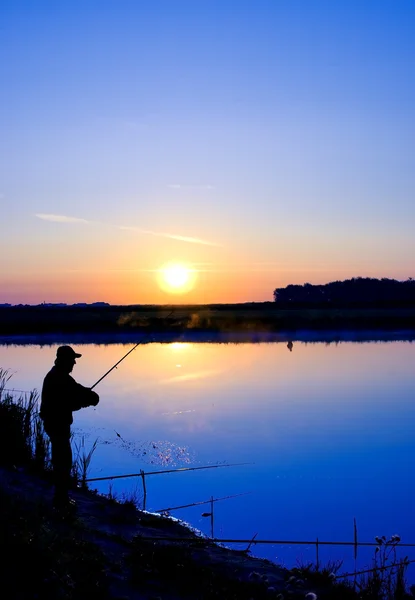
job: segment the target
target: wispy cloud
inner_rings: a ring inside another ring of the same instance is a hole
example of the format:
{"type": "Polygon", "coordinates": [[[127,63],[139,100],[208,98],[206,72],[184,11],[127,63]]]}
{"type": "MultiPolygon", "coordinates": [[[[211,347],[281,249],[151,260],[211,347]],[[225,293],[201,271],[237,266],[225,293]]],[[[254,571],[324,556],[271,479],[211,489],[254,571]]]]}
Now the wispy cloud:
{"type": "Polygon", "coordinates": [[[194,409],[189,409],[191,410],[184,410],[180,411],[168,412],[160,413],[163,415],[180,415],[182,414],[196,412],[194,409]]]}
{"type": "MultiPolygon", "coordinates": [[[[226,265],[216,266],[212,265],[210,268],[206,266],[205,268],[198,267],[197,272],[228,273],[239,273],[256,272],[260,273],[264,272],[277,273],[288,272],[286,273],[299,272],[303,273],[306,272],[331,272],[333,269],[326,267],[309,267],[307,264],[302,267],[293,267],[275,264],[275,266],[269,265],[260,266],[255,263],[245,263],[247,264],[235,265],[226,265]]],[[[352,271],[356,269],[348,269],[352,271]]]]}
{"type": "MultiPolygon", "coordinates": [[[[148,230],[133,226],[118,226],[118,229],[132,231],[147,235],[158,236],[189,243],[220,247],[223,245],[221,244],[194,237],[186,236],[181,236],[183,235],[148,230]]],[[[40,219],[52,222],[74,224],[91,224],[92,222],[82,218],[65,215],[60,215],[45,213],[36,213],[35,216],[40,219]]]]}
{"type": "MultiPolygon", "coordinates": [[[[293,268],[279,265],[281,266],[258,268],[255,264],[235,265],[228,265],[217,267],[213,265],[209,268],[201,263],[194,263],[192,267],[187,271],[198,273],[220,273],[229,274],[255,272],[288,273],[308,273],[312,272],[319,273],[332,272],[332,269],[328,267],[309,267],[307,264],[300,268],[293,268]]],[[[134,273],[159,273],[164,270],[160,268],[123,268],[107,268],[100,270],[95,268],[91,270],[87,269],[73,269],[67,271],[69,272],[95,273],[99,272],[106,273],[111,272],[134,273]]],[[[342,271],[347,271],[354,272],[355,268],[342,268],[342,271]]]]}
{"type": "Polygon", "coordinates": [[[86,224],[90,223],[87,220],[80,218],[63,215],[47,214],[39,213],[34,215],[40,219],[53,222],[66,223],[86,224]]]}
{"type": "Polygon", "coordinates": [[[184,189],[205,190],[210,190],[215,189],[213,185],[209,184],[193,185],[184,184],[176,183],[172,183],[167,185],[168,188],[173,189],[184,189]]]}
{"type": "Polygon", "coordinates": [[[211,246],[220,246],[222,245],[215,242],[212,242],[198,238],[191,237],[168,233],[158,232],[147,230],[132,226],[120,226],[119,229],[126,230],[135,231],[139,233],[156,236],[164,237],[176,240],[190,243],[206,245],[211,246]]]}

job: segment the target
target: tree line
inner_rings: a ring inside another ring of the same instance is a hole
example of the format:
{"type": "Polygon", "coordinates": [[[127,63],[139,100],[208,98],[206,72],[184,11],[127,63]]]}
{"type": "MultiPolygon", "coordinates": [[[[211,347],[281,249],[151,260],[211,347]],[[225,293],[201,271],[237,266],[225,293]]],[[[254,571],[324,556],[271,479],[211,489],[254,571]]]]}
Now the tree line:
{"type": "Polygon", "coordinates": [[[415,281],[412,277],[402,281],[385,278],[380,279],[356,277],[341,281],[334,281],[320,285],[307,283],[300,285],[291,284],[283,288],[276,288],[273,293],[274,301],[283,306],[301,306],[308,305],[329,307],[350,306],[377,306],[410,307],[415,306],[415,281]]]}

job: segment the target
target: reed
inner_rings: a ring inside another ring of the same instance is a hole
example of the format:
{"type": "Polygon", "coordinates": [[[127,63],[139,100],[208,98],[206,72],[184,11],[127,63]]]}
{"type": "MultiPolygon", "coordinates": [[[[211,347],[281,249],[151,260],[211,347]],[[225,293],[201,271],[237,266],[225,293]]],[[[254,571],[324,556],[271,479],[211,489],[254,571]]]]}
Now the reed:
{"type": "Polygon", "coordinates": [[[0,456],[3,464],[10,465],[32,466],[40,470],[47,470],[50,465],[49,443],[44,431],[42,422],[38,412],[39,396],[36,390],[18,395],[6,388],[11,376],[8,370],[0,368],[0,456]]]}
{"type": "Polygon", "coordinates": [[[366,600],[402,600],[409,597],[406,590],[407,588],[405,576],[409,563],[407,555],[403,559],[399,559],[397,553],[401,536],[394,535],[387,539],[385,535],[381,537],[377,536],[375,540],[378,544],[375,549],[373,560],[373,568],[361,576],[355,584],[362,598],[366,600]]]}
{"type": "Polygon", "coordinates": [[[76,484],[77,484],[83,489],[88,489],[87,480],[92,458],[98,444],[98,439],[95,440],[89,450],[86,449],[84,436],[83,435],[79,444],[74,442],[76,453],[73,461],[72,474],[76,484]]]}

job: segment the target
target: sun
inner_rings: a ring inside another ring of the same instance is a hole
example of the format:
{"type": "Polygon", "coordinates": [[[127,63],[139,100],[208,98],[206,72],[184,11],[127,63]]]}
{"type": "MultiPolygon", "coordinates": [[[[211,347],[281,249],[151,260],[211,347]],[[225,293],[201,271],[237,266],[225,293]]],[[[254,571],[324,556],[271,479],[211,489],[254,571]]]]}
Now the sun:
{"type": "Polygon", "coordinates": [[[160,287],[165,291],[171,293],[183,294],[189,291],[193,288],[195,281],[195,274],[194,270],[183,264],[179,263],[170,263],[163,266],[159,271],[158,279],[160,287]]]}
{"type": "Polygon", "coordinates": [[[180,288],[184,286],[187,282],[189,278],[189,273],[186,267],[179,265],[172,265],[164,269],[164,278],[166,282],[170,287],[175,288],[180,288]]]}

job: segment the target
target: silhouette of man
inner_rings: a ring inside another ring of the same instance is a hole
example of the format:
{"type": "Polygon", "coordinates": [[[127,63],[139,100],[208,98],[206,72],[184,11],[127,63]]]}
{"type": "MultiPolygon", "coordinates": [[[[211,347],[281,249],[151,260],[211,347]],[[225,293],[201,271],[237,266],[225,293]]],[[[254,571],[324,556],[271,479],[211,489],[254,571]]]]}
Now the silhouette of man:
{"type": "Polygon", "coordinates": [[[98,394],[90,389],[76,382],[70,374],[78,358],[83,355],[75,352],[70,346],[62,346],[57,349],[56,359],[54,365],[44,378],[41,397],[40,417],[43,421],[44,428],[51,442],[53,475],[55,489],[54,506],[60,509],[65,509],[75,504],[69,497],[69,493],[72,464],[72,452],[70,440],[73,420],[72,412],[88,406],[96,406],[100,400],[98,394]]]}

